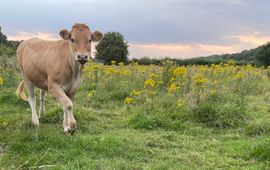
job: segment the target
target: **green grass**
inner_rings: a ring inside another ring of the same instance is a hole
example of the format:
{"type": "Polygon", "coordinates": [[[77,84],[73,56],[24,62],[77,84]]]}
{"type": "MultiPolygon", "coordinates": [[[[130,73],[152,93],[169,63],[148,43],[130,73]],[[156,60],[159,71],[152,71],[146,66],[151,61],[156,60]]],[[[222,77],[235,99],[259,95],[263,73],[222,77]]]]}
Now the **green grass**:
{"type": "MultiPolygon", "coordinates": [[[[41,125],[38,129],[32,125],[30,108],[27,103],[19,99],[15,95],[16,86],[19,82],[20,76],[16,74],[14,82],[0,87],[0,169],[109,169],[268,169],[270,165],[270,142],[269,138],[270,130],[269,106],[270,92],[255,94],[246,97],[244,110],[238,110],[237,103],[239,99],[233,98],[210,99],[194,110],[187,107],[180,109],[173,107],[175,99],[165,95],[152,98],[148,103],[141,103],[126,107],[122,102],[133,87],[132,83],[129,87],[124,87],[120,90],[114,84],[109,91],[98,91],[96,95],[90,98],[87,97],[89,81],[84,83],[76,95],[74,107],[74,115],[79,126],[74,136],[65,136],[62,127],[62,106],[48,94],[46,102],[46,116],[40,120],[41,125]],[[210,115],[215,117],[206,117],[210,115]]],[[[269,82],[262,86],[269,91],[269,82]]]]}

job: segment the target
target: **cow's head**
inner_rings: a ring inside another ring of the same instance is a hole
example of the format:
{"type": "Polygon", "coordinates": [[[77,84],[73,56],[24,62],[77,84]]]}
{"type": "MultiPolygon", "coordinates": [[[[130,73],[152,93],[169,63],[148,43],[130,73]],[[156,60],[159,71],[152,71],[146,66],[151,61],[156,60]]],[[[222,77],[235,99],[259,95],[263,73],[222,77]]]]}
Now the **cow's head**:
{"type": "Polygon", "coordinates": [[[60,36],[65,40],[71,41],[70,42],[71,50],[72,48],[73,52],[75,61],[77,61],[83,65],[84,64],[91,58],[91,43],[92,41],[95,42],[100,40],[103,36],[102,32],[96,31],[92,33],[91,33],[89,28],[87,25],[83,24],[74,24],[70,33],[68,30],[64,29],[59,32],[60,36]]]}

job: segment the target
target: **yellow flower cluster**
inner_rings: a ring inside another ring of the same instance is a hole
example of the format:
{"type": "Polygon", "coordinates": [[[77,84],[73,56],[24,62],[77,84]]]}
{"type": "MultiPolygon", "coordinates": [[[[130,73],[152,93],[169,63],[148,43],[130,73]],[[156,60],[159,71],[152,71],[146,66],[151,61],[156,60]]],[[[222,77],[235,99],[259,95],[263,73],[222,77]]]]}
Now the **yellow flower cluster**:
{"type": "Polygon", "coordinates": [[[177,67],[173,72],[174,75],[176,76],[185,74],[187,72],[187,68],[185,67],[177,67]]]}
{"type": "Polygon", "coordinates": [[[193,78],[193,80],[195,84],[195,85],[199,86],[203,86],[205,84],[209,82],[209,79],[205,78],[202,74],[196,74],[193,78]]]}
{"type": "Polygon", "coordinates": [[[134,98],[130,97],[126,97],[124,101],[125,104],[128,105],[132,104],[134,102],[134,98]]]}
{"type": "Polygon", "coordinates": [[[181,108],[185,105],[185,100],[182,98],[181,98],[177,100],[177,105],[180,109],[181,108]]]}
{"type": "Polygon", "coordinates": [[[168,93],[170,93],[170,94],[176,91],[176,90],[180,88],[177,84],[177,83],[174,82],[170,84],[168,89],[168,93]]]}
{"type": "Polygon", "coordinates": [[[151,79],[147,79],[144,83],[144,87],[154,87],[156,82],[152,79],[150,78],[151,79]]]}
{"type": "Polygon", "coordinates": [[[234,76],[236,79],[240,80],[244,78],[245,76],[243,72],[242,71],[238,71],[234,76]]]}
{"type": "MultiPolygon", "coordinates": [[[[90,81],[89,85],[93,90],[88,92],[87,96],[90,97],[98,95],[98,90],[93,88],[98,88],[104,90],[110,90],[116,88],[122,88],[125,90],[129,89],[129,96],[124,99],[124,103],[127,105],[142,103],[151,100],[155,97],[159,97],[163,95],[167,95],[171,97],[177,97],[175,104],[181,108],[188,102],[183,99],[185,98],[193,100],[196,96],[202,99],[208,96],[212,96],[219,93],[221,90],[230,92],[239,90],[245,85],[255,82],[256,83],[260,81],[265,81],[269,80],[270,71],[270,67],[266,68],[268,69],[255,67],[251,65],[241,66],[236,65],[232,60],[228,63],[220,64],[213,64],[210,66],[177,66],[172,63],[162,66],[156,66],[152,65],[148,66],[138,65],[138,63],[133,63],[126,65],[112,61],[110,66],[104,66],[100,64],[90,63],[86,64],[84,70],[86,79],[90,81]]],[[[0,75],[0,85],[3,84],[3,79],[0,75]]]]}

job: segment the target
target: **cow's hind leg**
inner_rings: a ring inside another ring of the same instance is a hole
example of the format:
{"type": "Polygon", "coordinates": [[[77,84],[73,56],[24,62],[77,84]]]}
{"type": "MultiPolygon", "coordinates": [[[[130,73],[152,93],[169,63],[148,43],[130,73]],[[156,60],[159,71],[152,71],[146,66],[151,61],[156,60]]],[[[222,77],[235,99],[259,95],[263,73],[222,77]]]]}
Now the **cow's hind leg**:
{"type": "Polygon", "coordinates": [[[39,122],[37,113],[36,112],[36,100],[34,92],[34,86],[32,84],[25,81],[25,86],[27,90],[29,95],[28,100],[29,103],[31,107],[32,115],[32,121],[34,125],[39,126],[39,122]]]}
{"type": "Polygon", "coordinates": [[[45,99],[46,91],[41,89],[40,92],[40,104],[39,113],[39,117],[44,117],[45,113],[45,99]]]}

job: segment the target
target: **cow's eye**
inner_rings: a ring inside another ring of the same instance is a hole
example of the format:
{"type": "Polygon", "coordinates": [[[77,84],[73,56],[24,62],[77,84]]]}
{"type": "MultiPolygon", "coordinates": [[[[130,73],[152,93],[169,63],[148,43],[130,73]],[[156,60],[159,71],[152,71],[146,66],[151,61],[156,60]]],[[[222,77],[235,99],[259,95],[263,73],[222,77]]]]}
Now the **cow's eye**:
{"type": "Polygon", "coordinates": [[[91,41],[93,40],[89,39],[89,43],[93,42],[91,41]]]}
{"type": "Polygon", "coordinates": [[[71,37],[71,42],[74,43],[74,39],[72,38],[71,37]]]}

